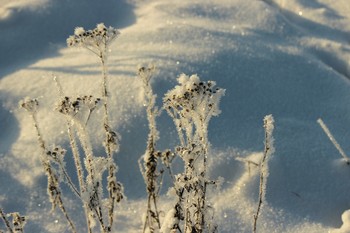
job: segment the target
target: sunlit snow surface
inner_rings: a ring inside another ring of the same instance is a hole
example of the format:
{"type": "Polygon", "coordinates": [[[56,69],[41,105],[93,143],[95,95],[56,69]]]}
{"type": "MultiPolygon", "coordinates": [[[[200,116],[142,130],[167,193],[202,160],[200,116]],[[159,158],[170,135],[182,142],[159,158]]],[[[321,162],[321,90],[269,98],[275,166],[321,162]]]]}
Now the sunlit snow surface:
{"type": "MultiPolygon", "coordinates": [[[[152,82],[160,105],[163,94],[176,84],[176,79],[181,73],[196,74],[203,80],[213,80],[227,92],[220,102],[222,113],[211,120],[209,134],[212,149],[210,173],[213,180],[220,176],[225,180],[220,190],[215,190],[208,195],[215,209],[220,232],[251,232],[258,199],[259,178],[257,169],[235,159],[239,157],[259,162],[264,148],[263,117],[271,113],[275,119],[274,144],[276,150],[269,164],[266,199],[258,224],[258,232],[290,232],[294,233],[313,232],[350,232],[349,210],[350,206],[350,169],[317,123],[317,118],[322,118],[346,153],[350,154],[350,65],[350,2],[346,0],[224,0],[210,1],[118,0],[101,2],[89,0],[12,0],[0,0],[0,206],[7,212],[17,211],[29,217],[25,232],[68,232],[68,228],[59,210],[49,213],[51,207],[46,194],[46,179],[41,167],[34,129],[28,114],[18,108],[18,101],[27,96],[38,98],[42,105],[38,115],[43,134],[48,144],[68,145],[62,118],[53,110],[58,96],[52,76],[58,76],[67,95],[90,94],[100,95],[100,77],[99,60],[85,50],[66,48],[65,41],[78,25],[90,30],[100,21],[120,29],[122,35],[112,44],[109,60],[111,103],[111,119],[113,126],[122,136],[121,150],[116,157],[119,166],[118,177],[124,184],[128,199],[116,211],[115,232],[141,232],[147,192],[136,162],[145,150],[148,131],[141,81],[136,78],[136,69],[141,64],[156,64],[158,72],[152,82]]],[[[159,149],[174,148],[178,142],[173,122],[163,113],[158,122],[161,138],[158,144],[159,149]]],[[[84,218],[79,202],[63,187],[67,194],[65,200],[79,227],[85,233],[84,218]]],[[[98,123],[89,128],[97,136],[93,141],[97,151],[103,151],[98,139],[102,132],[98,123]]],[[[166,195],[166,186],[159,207],[167,211],[174,200],[166,195]]],[[[67,160],[69,170],[74,174],[74,168],[67,160]]],[[[97,113],[93,118],[98,121],[101,114],[97,113]]],[[[176,164],[175,170],[179,171],[180,164],[176,164]]]]}

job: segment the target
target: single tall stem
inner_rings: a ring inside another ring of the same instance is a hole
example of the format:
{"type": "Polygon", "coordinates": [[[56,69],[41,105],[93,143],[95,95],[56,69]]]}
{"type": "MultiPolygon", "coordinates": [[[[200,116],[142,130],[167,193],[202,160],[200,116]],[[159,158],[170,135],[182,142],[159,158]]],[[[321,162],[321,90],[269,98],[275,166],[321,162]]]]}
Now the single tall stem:
{"type": "MultiPolygon", "coordinates": [[[[108,141],[107,136],[109,132],[107,131],[110,127],[109,119],[108,102],[108,97],[109,95],[107,87],[108,79],[108,72],[106,62],[107,62],[107,58],[106,53],[107,46],[105,43],[105,50],[100,52],[101,65],[102,69],[102,79],[103,77],[102,86],[102,97],[104,101],[103,107],[104,109],[104,129],[106,130],[105,151],[106,149],[107,158],[108,158],[113,161],[113,151],[109,142],[108,141]]],[[[109,222],[108,231],[112,231],[111,230],[113,223],[114,218],[113,218],[115,199],[115,197],[112,190],[110,190],[109,195],[109,211],[108,209],[109,222]]],[[[112,180],[114,178],[115,174],[115,168],[112,164],[108,170],[109,175],[108,176],[108,180],[112,180]]]]}
{"type": "Polygon", "coordinates": [[[267,168],[268,164],[267,163],[268,159],[267,157],[272,155],[270,154],[274,151],[272,134],[273,128],[273,120],[272,115],[271,115],[264,117],[265,138],[264,152],[262,160],[260,164],[260,177],[259,194],[259,198],[257,210],[255,215],[254,216],[253,233],[256,233],[257,225],[257,223],[262,206],[265,196],[266,180],[268,175],[267,168]]]}

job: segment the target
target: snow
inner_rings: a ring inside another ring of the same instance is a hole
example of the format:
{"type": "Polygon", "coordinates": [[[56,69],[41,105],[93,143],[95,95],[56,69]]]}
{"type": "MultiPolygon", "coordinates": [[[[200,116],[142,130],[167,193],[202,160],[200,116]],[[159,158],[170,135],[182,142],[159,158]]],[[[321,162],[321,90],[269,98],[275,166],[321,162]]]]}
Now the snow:
{"type": "MultiPolygon", "coordinates": [[[[36,133],[28,113],[18,108],[18,102],[26,97],[35,98],[40,102],[37,114],[43,136],[48,145],[54,144],[69,148],[65,130],[65,118],[54,110],[60,94],[52,77],[57,76],[65,94],[69,96],[99,95],[101,83],[99,59],[84,49],[66,47],[66,40],[78,26],[88,30],[100,23],[119,29],[120,34],[110,47],[108,63],[109,68],[110,112],[111,127],[121,135],[120,149],[116,156],[118,180],[123,183],[127,198],[116,211],[115,232],[140,232],[147,204],[145,185],[136,161],[145,153],[148,131],[148,127],[142,83],[135,75],[140,64],[154,64],[158,70],[151,82],[158,99],[156,105],[161,105],[163,95],[175,87],[181,74],[196,74],[203,81],[211,80],[226,91],[220,102],[220,115],[211,119],[208,136],[211,144],[210,163],[210,178],[223,177],[222,189],[209,192],[209,201],[214,206],[219,232],[252,232],[254,214],[258,205],[259,177],[258,167],[248,161],[259,163],[263,155],[264,145],[263,118],[270,113],[274,118],[274,155],[269,161],[269,175],[266,186],[266,201],[263,205],[258,222],[258,232],[287,232],[296,233],[349,232],[350,186],[350,168],[319,125],[317,119],[323,119],[345,153],[349,154],[350,96],[350,5],[348,0],[265,0],[257,1],[235,0],[200,1],[124,0],[98,2],[90,0],[12,0],[1,0],[0,8],[0,205],[6,213],[15,212],[27,216],[26,232],[70,232],[60,211],[49,212],[51,207],[46,192],[46,178],[40,162],[40,148],[36,142],[36,133]]],[[[160,138],[157,145],[161,149],[172,149],[179,144],[172,120],[164,112],[157,121],[160,138]]],[[[85,223],[80,203],[63,183],[65,200],[75,222],[83,229],[85,223]]],[[[99,140],[104,132],[98,123],[87,128],[93,137],[92,145],[99,155],[105,151],[99,140]]],[[[160,203],[164,218],[175,200],[165,195],[168,186],[164,186],[160,203]]],[[[91,116],[91,122],[102,119],[102,110],[98,107],[91,116]]],[[[67,159],[66,166],[68,172],[74,175],[74,161],[67,159]]],[[[181,162],[174,163],[174,172],[181,172],[181,162]]],[[[0,229],[5,229],[1,221],[0,229]]]]}

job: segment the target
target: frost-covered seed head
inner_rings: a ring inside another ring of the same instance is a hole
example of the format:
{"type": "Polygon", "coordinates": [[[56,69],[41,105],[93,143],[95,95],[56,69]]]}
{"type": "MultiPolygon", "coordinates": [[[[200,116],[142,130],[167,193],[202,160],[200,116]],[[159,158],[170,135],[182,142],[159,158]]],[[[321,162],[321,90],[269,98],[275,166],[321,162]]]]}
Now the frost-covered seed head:
{"type": "MultiPolygon", "coordinates": [[[[218,88],[214,89],[215,83],[214,81],[210,81],[206,82],[201,81],[197,75],[188,76],[182,73],[178,79],[179,85],[174,88],[175,89],[169,91],[165,96],[163,100],[165,109],[171,110],[172,109],[182,118],[186,118],[187,120],[192,121],[196,124],[197,120],[203,120],[205,119],[210,120],[211,116],[215,116],[220,113],[219,106],[219,102],[221,98],[224,94],[225,90],[218,88]]],[[[185,127],[184,125],[181,126],[185,127]]]]}
{"type": "Polygon", "coordinates": [[[81,36],[85,34],[85,29],[82,27],[76,27],[74,31],[74,35],[77,36],[81,36]]]}
{"type": "Polygon", "coordinates": [[[86,106],[90,111],[90,112],[94,110],[97,107],[101,100],[100,98],[94,98],[94,97],[90,95],[91,96],[79,96],[74,99],[70,97],[65,97],[58,103],[56,108],[60,113],[69,115],[73,116],[75,115],[80,111],[83,106],[86,106]]]}
{"type": "Polygon", "coordinates": [[[80,99],[78,98],[75,100],[71,100],[71,98],[66,96],[57,104],[56,108],[60,113],[68,115],[72,115],[73,116],[79,112],[80,106],[80,99]]]}
{"type": "Polygon", "coordinates": [[[63,159],[67,151],[61,147],[59,146],[53,146],[53,148],[52,149],[47,151],[46,153],[49,158],[56,162],[61,163],[63,162],[63,159]]]}
{"type": "Polygon", "coordinates": [[[20,107],[24,108],[25,109],[29,112],[33,113],[36,112],[39,105],[39,103],[37,99],[31,99],[28,97],[26,98],[19,103],[20,107]]]}
{"type": "Polygon", "coordinates": [[[23,232],[24,225],[26,224],[26,218],[25,216],[21,216],[18,212],[13,212],[15,213],[11,213],[13,226],[14,226],[14,232],[23,232]]]}
{"type": "Polygon", "coordinates": [[[97,107],[101,100],[100,98],[96,98],[91,95],[89,96],[84,96],[80,98],[83,104],[88,107],[90,111],[92,111],[97,107]]]}
{"type": "Polygon", "coordinates": [[[142,77],[140,78],[142,79],[144,83],[148,83],[152,77],[152,76],[155,72],[156,69],[154,65],[149,65],[149,67],[140,67],[138,70],[138,77],[142,77]]]}
{"type": "Polygon", "coordinates": [[[75,28],[74,35],[69,36],[67,40],[67,45],[70,47],[85,47],[98,51],[105,50],[108,46],[120,33],[118,30],[112,27],[107,28],[103,23],[99,23],[101,24],[97,24],[96,28],[87,31],[86,32],[84,28],[80,27],[75,28]]]}

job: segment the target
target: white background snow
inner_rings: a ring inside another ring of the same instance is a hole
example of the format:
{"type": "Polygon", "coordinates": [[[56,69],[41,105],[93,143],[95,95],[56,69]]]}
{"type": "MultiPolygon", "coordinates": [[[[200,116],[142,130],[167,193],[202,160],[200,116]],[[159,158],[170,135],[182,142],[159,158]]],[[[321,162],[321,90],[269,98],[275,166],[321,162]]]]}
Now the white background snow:
{"type": "MultiPolygon", "coordinates": [[[[114,128],[122,135],[121,150],[116,157],[119,167],[118,178],[123,182],[128,199],[117,211],[116,232],[141,232],[141,223],[146,204],[146,191],[137,163],[145,149],[148,129],[141,83],[136,76],[136,67],[141,64],[156,64],[158,72],[152,83],[160,104],[163,94],[176,84],[176,79],[181,73],[196,74],[203,80],[215,80],[218,86],[227,89],[221,103],[221,115],[212,119],[209,131],[212,152],[210,172],[212,178],[220,176],[226,178],[221,190],[209,194],[215,209],[220,232],[251,232],[258,199],[258,170],[252,166],[250,170],[235,157],[242,157],[257,161],[261,158],[264,145],[263,117],[271,113],[275,120],[275,152],[269,164],[270,170],[265,204],[258,225],[258,232],[291,232],[295,233],[350,232],[350,186],[350,169],[317,123],[317,118],[322,118],[345,151],[350,154],[350,43],[350,2],[346,0],[199,0],[195,1],[145,0],[108,0],[104,1],[82,0],[0,0],[0,206],[7,212],[17,211],[29,217],[25,232],[69,232],[64,219],[58,210],[51,213],[46,191],[46,178],[41,168],[34,128],[27,114],[18,108],[18,101],[27,96],[38,98],[42,105],[38,115],[46,142],[68,146],[61,118],[53,109],[58,96],[52,76],[58,76],[67,95],[100,93],[100,72],[98,60],[85,50],[66,48],[65,41],[78,25],[90,30],[100,21],[119,29],[122,35],[112,44],[109,61],[111,100],[111,118],[114,128]]],[[[158,145],[161,149],[172,148],[178,143],[171,119],[164,113],[159,119],[161,139],[158,145]]],[[[79,226],[85,226],[79,203],[67,189],[66,201],[79,226]]],[[[164,194],[161,207],[165,212],[173,200],[164,194]]],[[[98,143],[99,130],[97,125],[90,128],[97,131],[95,144],[98,151],[103,149],[98,143]]]]}

